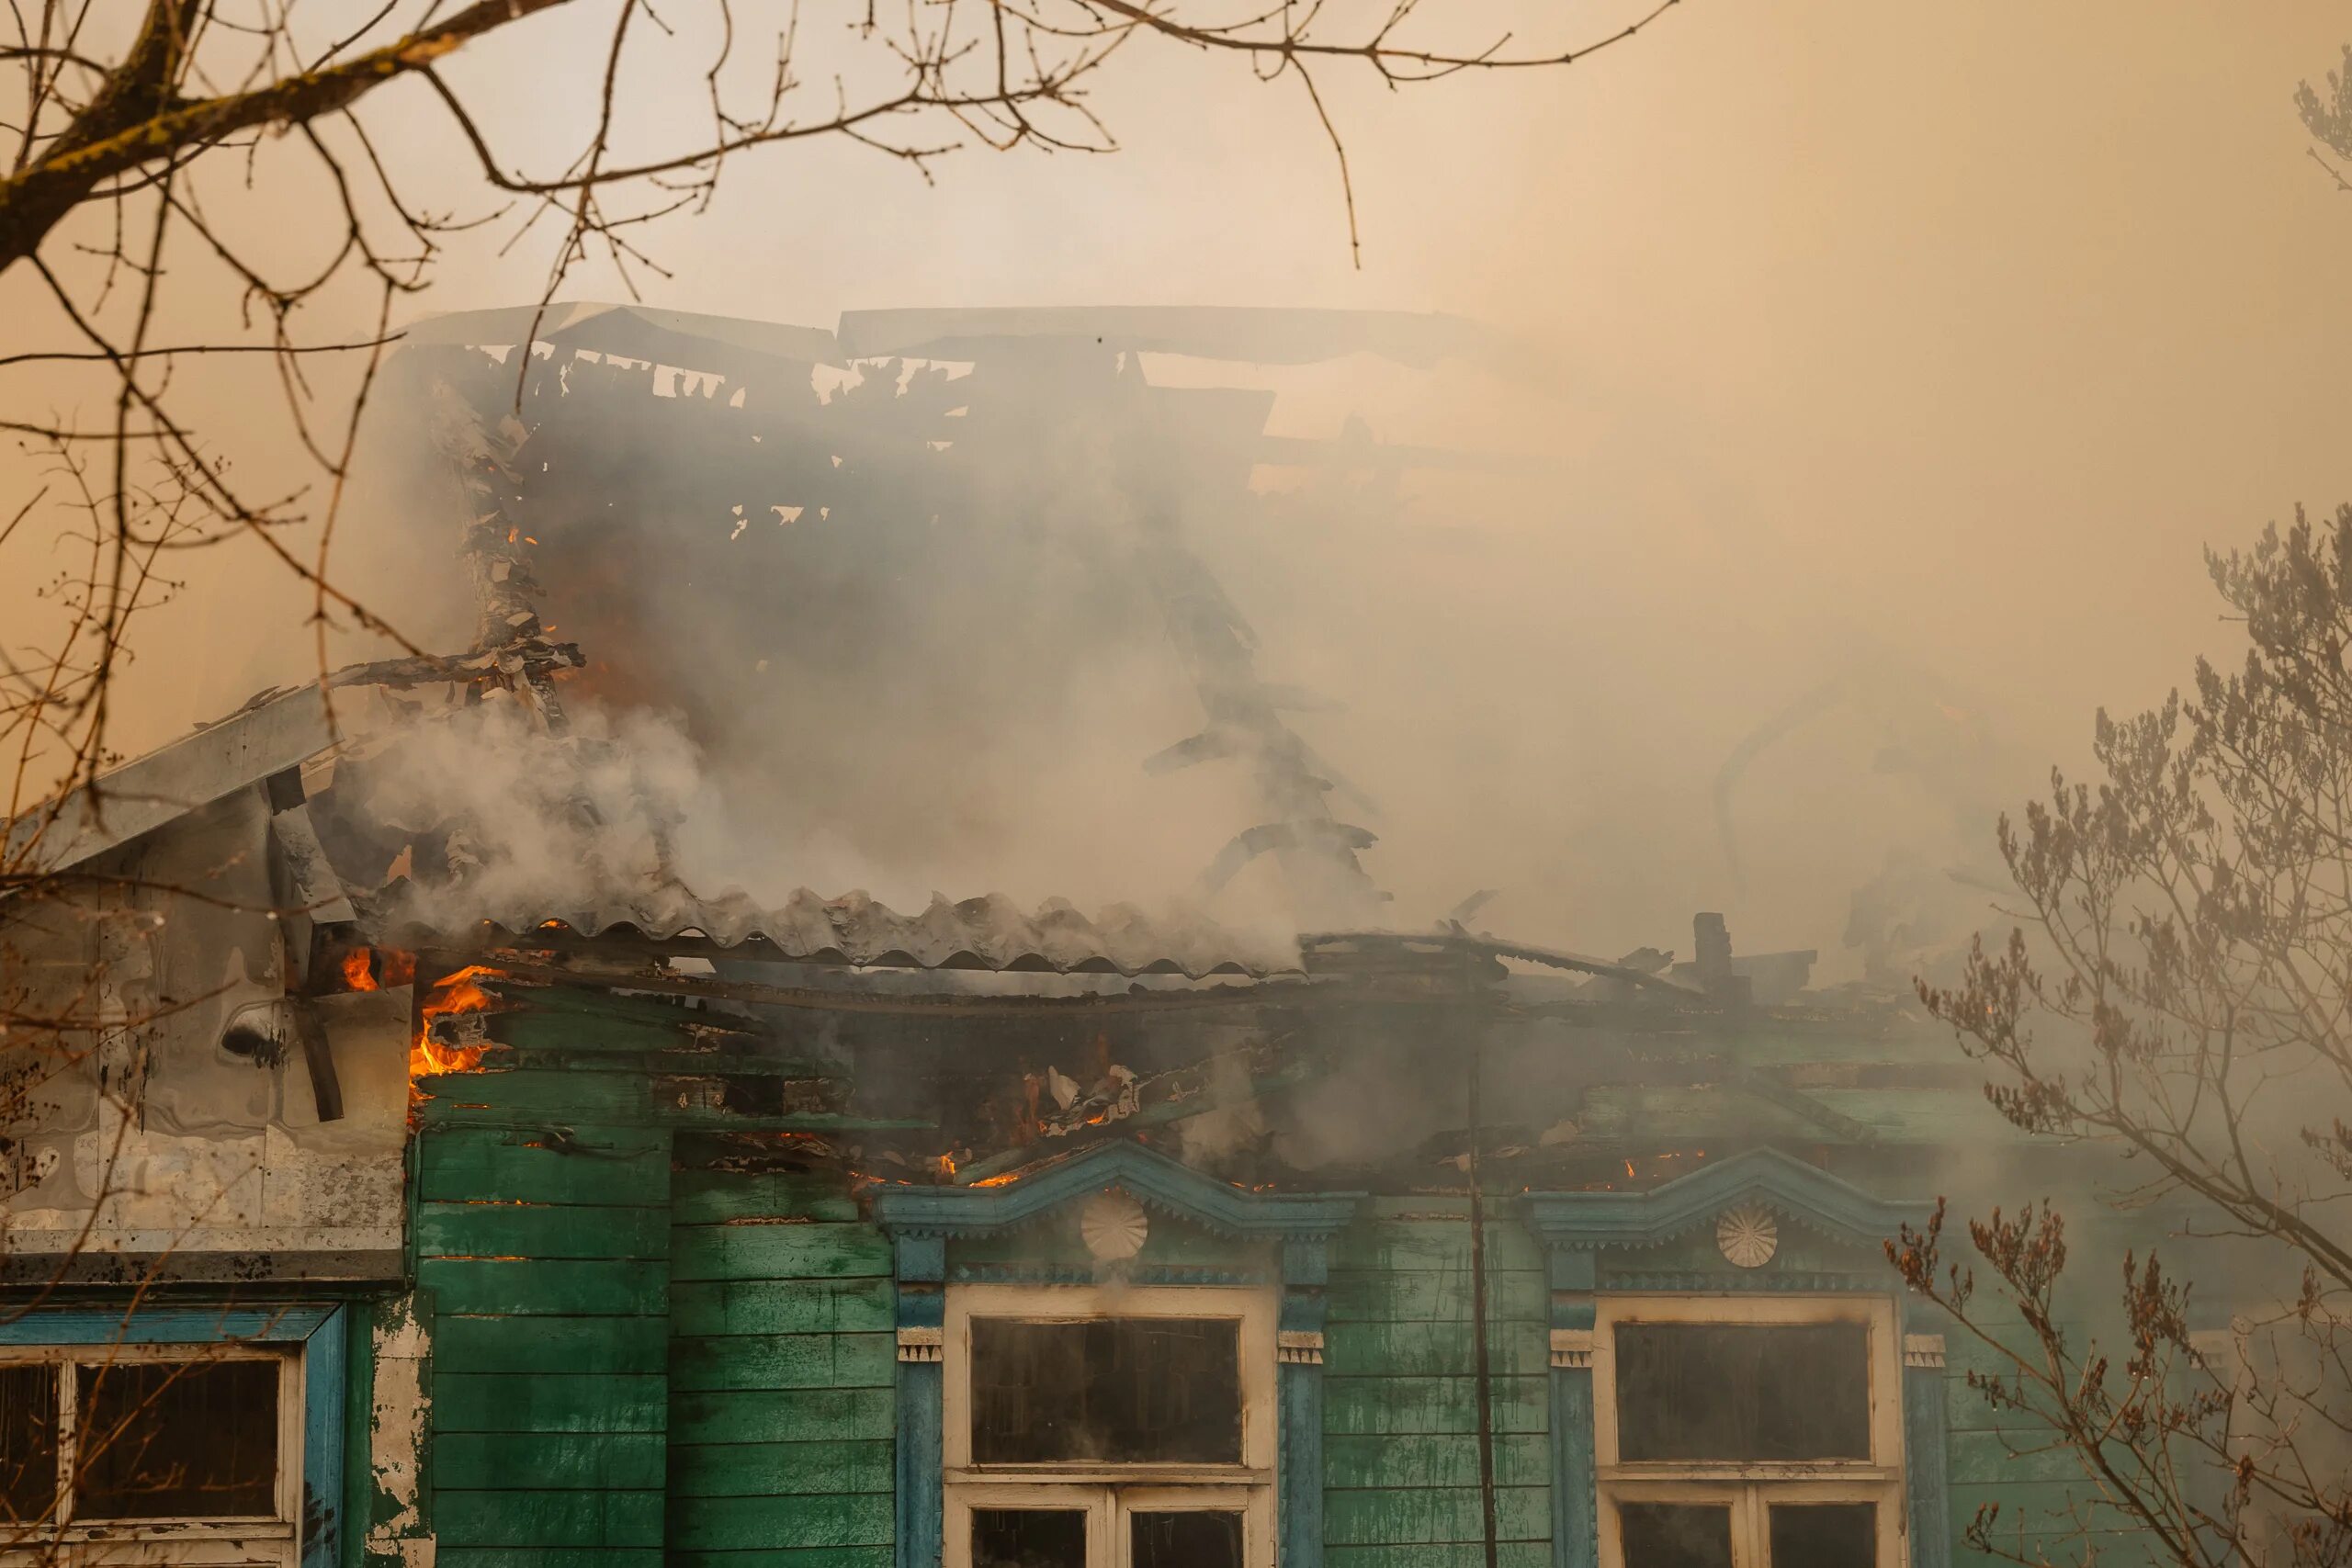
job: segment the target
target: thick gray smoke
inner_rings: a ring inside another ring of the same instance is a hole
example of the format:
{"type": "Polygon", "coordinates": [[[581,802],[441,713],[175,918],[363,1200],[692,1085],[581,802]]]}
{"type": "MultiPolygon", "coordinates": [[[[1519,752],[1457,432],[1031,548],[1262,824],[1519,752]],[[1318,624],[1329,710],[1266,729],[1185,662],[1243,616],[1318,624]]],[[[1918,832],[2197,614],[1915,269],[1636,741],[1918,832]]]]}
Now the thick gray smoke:
{"type": "Polygon", "coordinates": [[[550,734],[507,692],[492,691],[481,702],[401,722],[383,752],[344,770],[360,780],[353,804],[383,828],[409,836],[406,864],[389,863],[380,871],[410,876],[420,917],[451,929],[515,908],[562,909],[592,907],[625,890],[658,888],[684,872],[700,879],[720,875],[724,863],[681,863],[674,835],[680,823],[702,823],[723,842],[725,832],[695,747],[675,723],[656,715],[584,704],[565,734],[550,734]],[[439,866],[415,866],[419,852],[440,857],[439,866]]]}
{"type": "Polygon", "coordinates": [[[1566,417],[1529,344],[1423,320],[1350,331],[1442,333],[1454,355],[1423,367],[1359,351],[1269,367],[1248,357],[1301,358],[1299,317],[1235,315],[1202,354],[1123,352],[1081,334],[967,344],[964,361],[809,363],[790,330],[685,318],[562,313],[535,359],[518,425],[503,424],[523,368],[513,354],[462,346],[501,323],[453,324],[390,379],[413,418],[390,425],[377,472],[399,477],[401,542],[447,646],[472,637],[458,539],[471,509],[420,412],[452,388],[510,439],[511,547],[550,639],[578,643],[583,666],[557,683],[570,729],[550,737],[511,705],[443,716],[383,767],[377,814],[420,833],[463,819],[427,879],[455,878],[471,908],[582,908],[649,886],[778,905],[801,887],[919,908],[934,895],[1204,908],[1235,926],[1426,928],[1477,889],[1492,890],[1478,924],[1600,954],[1684,946],[1693,908],[1727,908],[1740,949],[1824,948],[1823,977],[1906,982],[1980,924],[1993,811],[2033,781],[1992,710],[1947,679],[1819,618],[1795,626],[1770,595],[1771,563],[1735,539],[1713,564],[1676,558],[1611,520],[1599,480],[1543,446],[1547,419],[1566,417]],[[1789,833],[1797,803],[1843,820],[1845,834],[1789,833]]]}

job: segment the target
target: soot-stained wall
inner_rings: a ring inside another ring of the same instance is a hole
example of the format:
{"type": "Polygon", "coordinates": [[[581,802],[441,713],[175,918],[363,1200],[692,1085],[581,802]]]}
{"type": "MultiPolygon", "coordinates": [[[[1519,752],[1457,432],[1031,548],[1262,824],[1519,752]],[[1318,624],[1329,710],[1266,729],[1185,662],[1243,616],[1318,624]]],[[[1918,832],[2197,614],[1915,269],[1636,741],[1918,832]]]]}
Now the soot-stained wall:
{"type": "MultiPolygon", "coordinates": [[[[938,1190],[947,1173],[913,1154],[938,1128],[922,1115],[868,1115],[827,1032],[797,1026],[765,1034],[743,1017],[594,991],[503,987],[477,1070],[420,1079],[410,1159],[414,1295],[379,1307],[370,1563],[475,1568],[683,1564],[695,1568],[886,1568],[902,1558],[905,1292],[892,1230],[876,1220],[876,1192],[938,1190]],[[792,1096],[730,1097],[707,1088],[715,1064],[801,1086],[792,1096]],[[423,1414],[394,1408],[413,1387],[423,1414]]],[[[1793,1225],[1762,1272],[1735,1280],[1706,1224],[1600,1255],[1582,1291],[1561,1292],[1560,1256],[1519,1194],[1489,1185],[1475,1266],[1472,1202],[1457,1190],[1357,1196],[1306,1277],[1284,1240],[1207,1228],[1159,1210],[1125,1278],[1262,1287],[1320,1312],[1310,1376],[1284,1385],[1314,1390],[1320,1556],[1336,1568],[1475,1568],[1484,1562],[1488,1476],[1481,1472],[1478,1314],[1482,1314],[1497,1562],[1521,1568],[1589,1562],[1589,1431],[1559,1427],[1563,1376],[1583,1376],[1559,1350],[1563,1322],[1590,1323],[1591,1292],[1853,1289],[1883,1263],[1869,1238],[1836,1240],[1793,1225]]],[[[1914,1449],[1906,1486],[1934,1490],[1947,1540],[1914,1562],[1970,1562],[1959,1534],[1978,1502],[2053,1509],[2073,1489],[2045,1461],[2014,1459],[1964,1380],[1976,1362],[1956,1337],[1948,1366],[1905,1365],[1904,1400],[1939,1386],[1935,1438],[1914,1449]]],[[[1071,1213],[945,1241],[944,1283],[1100,1279],[1071,1213]]],[[[977,1070],[948,1029],[929,1042],[960,1083],[977,1070]]],[[[1905,1164],[1879,1151],[1856,1165],[1899,1187],[1905,1164]]],[[[1193,1176],[1219,1191],[1252,1192],[1226,1176],[1193,1176]]]]}

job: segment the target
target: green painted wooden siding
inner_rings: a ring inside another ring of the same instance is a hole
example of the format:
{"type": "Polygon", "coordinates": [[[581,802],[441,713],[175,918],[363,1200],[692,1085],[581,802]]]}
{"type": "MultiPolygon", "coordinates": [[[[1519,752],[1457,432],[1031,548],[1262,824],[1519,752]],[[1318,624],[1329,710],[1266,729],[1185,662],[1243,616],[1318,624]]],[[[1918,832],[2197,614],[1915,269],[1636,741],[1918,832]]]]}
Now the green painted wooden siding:
{"type": "MultiPolygon", "coordinates": [[[[1971,1369],[1988,1373],[2003,1369],[1995,1352],[1962,1330],[1947,1330],[1947,1407],[1952,1558],[1956,1568],[2003,1561],[1971,1550],[1962,1534],[1980,1508],[1996,1501],[2001,1510],[1993,1532],[1996,1543],[2031,1558],[2044,1552],[2052,1562],[2077,1562],[2095,1548],[2097,1562],[2129,1568],[2150,1562],[2146,1541],[2118,1512],[2100,1504],[2072,1450],[2052,1446],[2048,1431],[2011,1411],[1997,1411],[1965,1382],[1971,1369]]],[[[1985,1319],[1997,1326],[2002,1319],[1997,1304],[1985,1301],[1985,1319]]]]}
{"type": "MultiPolygon", "coordinates": [[[[642,1001],[549,998],[543,1008],[497,1015],[488,1071],[426,1082],[414,1155],[414,1242],[419,1302],[430,1305],[431,1404],[424,1505],[443,1568],[889,1568],[892,1560],[897,1368],[890,1248],[836,1177],[712,1167],[728,1142],[700,1133],[729,1119],[668,1087],[727,1051],[729,1069],[806,1075],[808,1065],[744,1056],[705,1024],[687,1033],[678,1010],[642,1001]]],[[[1467,1201],[1430,1197],[1374,1200],[1331,1247],[1323,1385],[1325,1559],[1329,1568],[1484,1568],[1467,1201]]],[[[1547,1287],[1538,1244],[1500,1201],[1485,1233],[1496,1519],[1505,1568],[1549,1568],[1552,1509],[1547,1287]]],[[[2027,1543],[2069,1551],[2061,1516],[2080,1486],[2064,1458],[2016,1457],[1966,1378],[1970,1346],[1950,1337],[1951,1510],[1955,1535],[1984,1501],[2030,1524],[2027,1543]]],[[[1223,1279],[1276,1279],[1273,1245],[1226,1241],[1156,1215],[1140,1266],[1223,1279]]],[[[1072,1227],[1055,1225],[956,1245],[958,1267],[1091,1268],[1072,1227]]],[[[1784,1233],[1781,1266],[1837,1273],[1865,1263],[1794,1228],[1784,1233]]],[[[1648,1272],[1717,1269],[1709,1236],[1698,1234],[1637,1259],[1648,1272]]]]}
{"type": "MultiPolygon", "coordinates": [[[[1332,1247],[1325,1356],[1326,1530],[1327,1568],[1483,1568],[1484,1514],[1479,1474],[1468,1207],[1466,1201],[1419,1199],[1376,1201],[1332,1247]]],[[[1486,1230],[1487,1311],[1499,1562],[1507,1568],[1546,1568],[1550,1562],[1550,1442],[1548,1429],[1548,1296],[1541,1253],[1522,1224],[1489,1213],[1486,1230]]]]}
{"type": "Polygon", "coordinates": [[[674,1176],[671,1255],[669,1523],[672,1562],[710,1568],[885,1568],[892,1562],[896,1353],[888,1244],[831,1178],[779,1173],[682,1170],[674,1176]]]}
{"type": "Polygon", "coordinates": [[[437,1100],[424,1106],[416,1154],[417,1284],[434,1307],[427,1467],[430,1517],[443,1568],[651,1568],[662,1561],[666,1504],[663,1454],[669,1415],[667,1349],[670,1149],[667,1134],[640,1128],[567,1122],[563,1134],[493,1123],[478,1104],[503,1097],[508,1075],[482,1074],[465,1084],[465,1115],[450,1115],[437,1100]]]}

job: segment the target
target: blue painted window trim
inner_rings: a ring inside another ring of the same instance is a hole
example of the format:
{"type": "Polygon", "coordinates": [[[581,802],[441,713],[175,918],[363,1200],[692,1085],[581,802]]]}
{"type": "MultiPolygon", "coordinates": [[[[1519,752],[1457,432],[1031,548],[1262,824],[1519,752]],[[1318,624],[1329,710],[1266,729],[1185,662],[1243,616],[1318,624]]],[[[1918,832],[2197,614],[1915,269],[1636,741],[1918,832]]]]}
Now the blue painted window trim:
{"type": "Polygon", "coordinates": [[[301,1568],[336,1568],[340,1556],[344,1496],[347,1345],[345,1304],[313,1303],[272,1306],[209,1307],[189,1305],[77,1306],[34,1309],[0,1324],[0,1344],[28,1346],[243,1343],[299,1347],[303,1359],[303,1473],[300,1529],[301,1568]]]}
{"type": "Polygon", "coordinates": [[[1666,1244],[1739,1202],[1762,1203],[1787,1220],[1836,1239],[1872,1245],[1894,1235],[1903,1224],[1922,1224],[1932,1212],[1932,1204],[1885,1200],[1781,1152],[1766,1147],[1720,1160],[1646,1191],[1583,1191],[1527,1194],[1524,1201],[1529,1224],[1545,1243],[1582,1248],[1653,1248],[1666,1244]]]}
{"type": "Polygon", "coordinates": [[[1949,1496],[1949,1431],[1944,1368],[1905,1366],[1902,1375],[1911,1568],[1949,1568],[1952,1547],[1949,1496]]]}
{"type": "MultiPolygon", "coordinates": [[[[1923,1225],[1934,1205],[1881,1198],[1780,1151],[1766,1148],[1720,1160],[1645,1192],[1584,1191],[1527,1194],[1522,1200],[1525,1221],[1546,1249],[1553,1329],[1590,1332],[1596,1321],[1601,1257],[1610,1253],[1632,1267],[1609,1282],[1616,1290],[1855,1292],[1901,1296],[1900,1282],[1890,1267],[1873,1274],[1773,1274],[1738,1269],[1640,1271],[1639,1253],[1663,1247],[1738,1204],[1762,1204],[1787,1221],[1834,1240],[1873,1247],[1908,1224],[1923,1225]]],[[[1592,1371],[1588,1365],[1554,1365],[1551,1375],[1554,1468],[1553,1561],[1556,1568],[1592,1568],[1597,1562],[1597,1490],[1592,1371]]],[[[1948,1465],[1941,1371],[1906,1368],[1902,1376],[1907,1502],[1912,1568],[1946,1568],[1949,1560],[1948,1465]]]]}
{"type": "MultiPolygon", "coordinates": [[[[983,1237],[1031,1223],[1105,1190],[1122,1190],[1145,1205],[1227,1238],[1279,1241],[1283,1267],[1279,1330],[1320,1333],[1324,1325],[1329,1242],[1356,1216],[1363,1193],[1272,1194],[1249,1191],[1215,1179],[1136,1143],[1122,1141],[1095,1145],[1001,1185],[986,1188],[893,1188],[876,1197],[874,1214],[893,1243],[899,1328],[938,1329],[944,1323],[947,1240],[983,1237]]],[[[896,1568],[937,1568],[944,1544],[944,1370],[938,1361],[901,1361],[898,1370],[896,1568]]],[[[1278,1365],[1277,1561],[1285,1568],[1320,1568],[1323,1552],[1323,1370],[1319,1362],[1284,1360],[1278,1365]]]]}

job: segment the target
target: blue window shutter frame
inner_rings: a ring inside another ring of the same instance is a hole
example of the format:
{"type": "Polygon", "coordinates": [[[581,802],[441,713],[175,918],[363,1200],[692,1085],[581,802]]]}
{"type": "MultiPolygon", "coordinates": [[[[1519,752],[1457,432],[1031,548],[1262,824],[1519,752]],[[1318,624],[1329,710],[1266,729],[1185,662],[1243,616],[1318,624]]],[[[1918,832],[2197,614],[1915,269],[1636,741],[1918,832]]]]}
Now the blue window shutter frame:
{"type": "Polygon", "coordinates": [[[944,1322],[944,1236],[925,1231],[903,1229],[892,1232],[899,1352],[898,1368],[895,1459],[895,1562],[898,1568],[939,1568],[944,1551],[944,1364],[939,1355],[918,1359],[924,1330],[934,1342],[944,1322]]]}
{"type": "Polygon", "coordinates": [[[1277,1383],[1279,1435],[1277,1475],[1278,1562],[1283,1568],[1321,1568],[1324,1543],[1323,1344],[1328,1279],[1328,1234],[1310,1234],[1285,1240],[1282,1248],[1283,1291],[1277,1330],[1291,1347],[1278,1351],[1277,1383]]]}
{"type": "Polygon", "coordinates": [[[236,1340],[265,1344],[304,1343],[342,1309],[334,1303],[241,1307],[141,1304],[135,1306],[77,1306],[34,1310],[0,1324],[0,1345],[51,1345],[197,1343],[236,1340]]]}
{"type": "Polygon", "coordinates": [[[336,1568],[342,1551],[348,1346],[345,1319],[348,1307],[336,1305],[305,1338],[303,1359],[303,1492],[300,1527],[302,1568],[336,1568]]]}
{"type": "Polygon", "coordinates": [[[297,1525],[302,1568],[338,1568],[341,1558],[346,1436],[345,1418],[348,1375],[347,1308],[340,1303],[309,1303],[279,1306],[132,1305],[82,1305],[34,1310],[0,1325],[0,1344],[53,1346],[238,1342],[302,1347],[302,1491],[297,1525]]]}
{"type": "Polygon", "coordinates": [[[1949,1493],[1950,1472],[1945,1359],[1940,1336],[1928,1340],[1906,1337],[1902,1383],[1908,1530],[1912,1568],[1950,1568],[1952,1545],[1949,1493]]]}
{"type": "Polygon", "coordinates": [[[1321,1568],[1323,1487],[1321,1339],[1329,1241],[1354,1217],[1364,1193],[1277,1194],[1247,1191],[1203,1174],[1137,1143],[1102,1143],[995,1187],[893,1187],[875,1198],[875,1219],[892,1238],[901,1336],[897,1434],[896,1568],[938,1568],[944,1543],[944,1367],[939,1359],[911,1359],[906,1329],[937,1331],[943,1324],[947,1241],[988,1236],[1109,1190],[1123,1190],[1141,1203],[1226,1237],[1279,1242],[1283,1277],[1278,1331],[1292,1337],[1277,1365],[1277,1540],[1280,1568],[1321,1568]]]}
{"type": "Polygon", "coordinates": [[[1592,1250],[1547,1243],[1547,1276],[1551,1294],[1550,1325],[1555,1337],[1549,1372],[1550,1418],[1553,1445],[1553,1562],[1555,1568],[1594,1568],[1597,1563],[1597,1492],[1593,1382],[1590,1339],[1597,1315],[1593,1296],[1597,1261],[1592,1250]],[[1581,1334],[1582,1348],[1570,1348],[1581,1334]]]}

